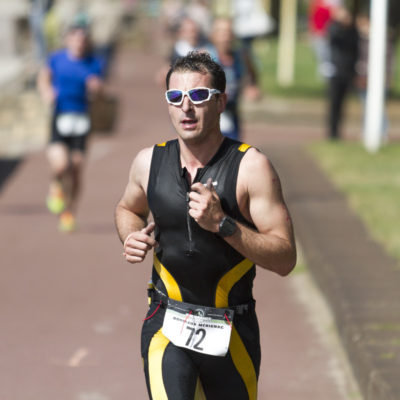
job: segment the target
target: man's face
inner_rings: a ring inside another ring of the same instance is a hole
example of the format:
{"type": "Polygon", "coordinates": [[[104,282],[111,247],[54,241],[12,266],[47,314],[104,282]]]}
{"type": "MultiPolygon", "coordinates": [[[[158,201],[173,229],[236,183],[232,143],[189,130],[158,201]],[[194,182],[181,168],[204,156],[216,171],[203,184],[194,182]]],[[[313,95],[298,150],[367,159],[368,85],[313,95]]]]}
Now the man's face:
{"type": "Polygon", "coordinates": [[[180,39],[187,41],[190,44],[194,47],[198,45],[199,39],[199,30],[195,22],[189,19],[185,19],[182,23],[182,25],[180,29],[180,36],[179,34],[180,39]]]}
{"type": "Polygon", "coordinates": [[[232,47],[234,39],[231,22],[227,19],[221,18],[215,20],[212,33],[212,40],[214,44],[217,48],[219,50],[225,51],[229,51],[232,47]]]}
{"type": "Polygon", "coordinates": [[[83,29],[75,29],[67,33],[66,39],[66,45],[69,51],[73,56],[78,58],[82,57],[85,53],[87,49],[88,41],[88,36],[87,32],[83,29]]]}
{"type": "MultiPolygon", "coordinates": [[[[172,123],[180,138],[187,142],[192,144],[201,143],[211,135],[219,133],[219,116],[225,107],[226,97],[224,93],[217,95],[213,95],[210,100],[197,105],[193,104],[187,96],[185,96],[182,104],[178,106],[169,104],[168,107],[170,116],[172,123]]],[[[173,72],[170,78],[169,89],[176,89],[184,91],[199,87],[213,88],[210,74],[195,72],[186,71],[182,72],[173,72]]]]}

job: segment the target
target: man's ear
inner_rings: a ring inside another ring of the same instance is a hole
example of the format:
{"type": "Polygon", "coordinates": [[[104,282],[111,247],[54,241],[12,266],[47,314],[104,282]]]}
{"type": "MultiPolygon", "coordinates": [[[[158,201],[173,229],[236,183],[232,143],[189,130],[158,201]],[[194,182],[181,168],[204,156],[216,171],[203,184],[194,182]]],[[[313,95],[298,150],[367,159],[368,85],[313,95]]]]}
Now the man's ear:
{"type": "Polygon", "coordinates": [[[217,99],[218,108],[218,112],[221,114],[225,109],[227,101],[227,97],[226,93],[222,93],[218,95],[218,101],[217,99]]]}

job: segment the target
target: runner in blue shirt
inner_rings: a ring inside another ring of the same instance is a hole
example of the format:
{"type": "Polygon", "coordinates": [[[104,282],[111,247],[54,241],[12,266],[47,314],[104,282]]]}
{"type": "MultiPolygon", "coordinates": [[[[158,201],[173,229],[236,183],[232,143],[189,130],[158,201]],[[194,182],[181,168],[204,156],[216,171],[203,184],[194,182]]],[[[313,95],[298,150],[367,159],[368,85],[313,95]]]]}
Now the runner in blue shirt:
{"type": "Polygon", "coordinates": [[[81,180],[82,169],[87,141],[90,130],[89,105],[89,96],[100,92],[103,87],[101,61],[92,55],[88,26],[72,25],[67,31],[65,39],[65,48],[56,51],[50,55],[46,66],[40,71],[38,81],[38,88],[45,102],[52,107],[51,130],[50,142],[47,151],[47,156],[50,166],[52,178],[47,199],[47,206],[52,213],[60,214],[59,227],[61,231],[73,231],[76,227],[75,220],[76,206],[81,180]]]}

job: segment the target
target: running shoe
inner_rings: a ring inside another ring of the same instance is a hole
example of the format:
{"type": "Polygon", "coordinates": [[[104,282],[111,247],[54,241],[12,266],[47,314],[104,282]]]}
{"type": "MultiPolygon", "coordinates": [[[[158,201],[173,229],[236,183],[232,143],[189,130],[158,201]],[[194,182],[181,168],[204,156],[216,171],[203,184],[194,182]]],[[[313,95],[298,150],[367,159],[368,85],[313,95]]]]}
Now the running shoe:
{"type": "Polygon", "coordinates": [[[46,201],[47,206],[50,212],[54,214],[59,214],[63,212],[66,206],[64,194],[62,189],[60,185],[52,185],[50,188],[46,201]]]}
{"type": "Polygon", "coordinates": [[[76,230],[76,223],[75,218],[71,212],[67,211],[65,211],[60,215],[59,224],[59,230],[62,232],[72,232],[76,230]]]}

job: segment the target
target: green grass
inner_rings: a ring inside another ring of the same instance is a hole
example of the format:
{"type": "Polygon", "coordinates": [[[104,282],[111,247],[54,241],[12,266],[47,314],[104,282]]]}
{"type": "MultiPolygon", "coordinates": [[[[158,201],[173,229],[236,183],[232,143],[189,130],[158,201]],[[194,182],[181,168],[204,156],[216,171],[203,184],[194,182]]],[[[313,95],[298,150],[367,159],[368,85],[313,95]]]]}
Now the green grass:
{"type": "Polygon", "coordinates": [[[296,266],[292,272],[291,275],[300,275],[308,272],[308,267],[306,263],[302,249],[299,244],[298,242],[297,245],[297,261],[296,266]]]}
{"type": "Polygon", "coordinates": [[[287,88],[283,88],[279,86],[276,80],[277,72],[277,38],[269,38],[267,39],[259,39],[254,42],[254,52],[256,57],[259,74],[260,84],[263,92],[272,95],[286,96],[307,97],[324,96],[324,82],[318,78],[316,71],[315,57],[307,39],[301,39],[297,42],[296,49],[295,80],[293,86],[287,88]]]}
{"type": "Polygon", "coordinates": [[[343,142],[336,143],[317,143],[310,146],[310,151],[340,190],[347,196],[350,205],[361,217],[373,237],[385,247],[389,253],[400,261],[400,144],[392,144],[383,148],[376,154],[367,153],[362,144],[343,142]]]}
{"type": "MultiPolygon", "coordinates": [[[[296,47],[296,54],[294,82],[292,86],[287,88],[280,87],[276,81],[277,71],[277,62],[278,42],[277,38],[263,38],[255,40],[254,45],[254,52],[259,73],[259,79],[262,90],[266,95],[272,95],[286,97],[321,97],[325,96],[325,83],[322,79],[318,77],[315,56],[309,42],[307,34],[303,33],[298,35],[296,47]]],[[[397,98],[400,97],[400,43],[395,50],[395,56],[392,95],[397,98]]]]}

